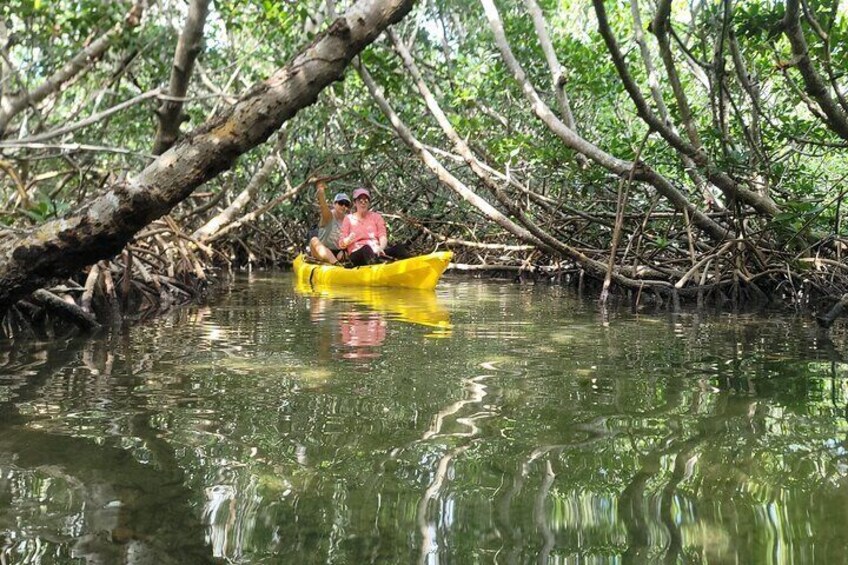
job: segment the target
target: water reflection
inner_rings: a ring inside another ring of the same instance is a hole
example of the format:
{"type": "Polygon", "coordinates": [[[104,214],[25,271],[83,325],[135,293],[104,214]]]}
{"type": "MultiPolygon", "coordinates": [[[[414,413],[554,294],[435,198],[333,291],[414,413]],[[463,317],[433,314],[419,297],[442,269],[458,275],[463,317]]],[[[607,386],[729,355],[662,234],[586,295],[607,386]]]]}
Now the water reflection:
{"type": "Polygon", "coordinates": [[[381,357],[381,350],[387,335],[387,328],[390,322],[404,322],[434,328],[428,337],[449,337],[451,330],[449,311],[439,303],[434,291],[372,287],[317,287],[297,280],[295,287],[297,293],[308,298],[310,318],[315,325],[323,329],[318,339],[325,356],[332,349],[338,350],[342,358],[352,360],[375,359],[381,357]],[[356,308],[365,307],[364,311],[356,308]]]}
{"type": "Polygon", "coordinates": [[[211,559],[203,541],[201,524],[189,501],[192,497],[180,468],[172,464],[172,449],[151,431],[151,414],[132,397],[138,381],[126,376],[133,372],[121,350],[121,335],[106,339],[0,344],[2,355],[3,392],[0,405],[0,563],[59,563],[79,560],[91,563],[154,562],[158,563],[207,562],[211,559]]]}
{"type": "Polygon", "coordinates": [[[607,318],[557,290],[449,281],[434,294],[316,290],[294,293],[290,278],[258,275],[215,302],[100,341],[0,344],[0,562],[223,562],[467,563],[663,562],[843,562],[848,546],[844,521],[848,516],[848,365],[843,361],[846,338],[823,336],[801,319],[753,317],[641,316],[611,311],[607,318]],[[428,338],[441,330],[451,339],[428,338]]]}
{"type": "Polygon", "coordinates": [[[346,347],[342,357],[351,359],[380,357],[379,347],[383,345],[386,335],[386,321],[380,314],[372,313],[349,312],[339,317],[339,324],[341,332],[341,343],[346,347]]]}
{"type": "Polygon", "coordinates": [[[342,287],[314,286],[298,281],[295,287],[297,294],[321,300],[333,300],[352,303],[364,306],[373,312],[386,315],[390,319],[435,328],[448,336],[451,328],[449,310],[438,300],[434,291],[415,289],[372,287],[342,287]]]}

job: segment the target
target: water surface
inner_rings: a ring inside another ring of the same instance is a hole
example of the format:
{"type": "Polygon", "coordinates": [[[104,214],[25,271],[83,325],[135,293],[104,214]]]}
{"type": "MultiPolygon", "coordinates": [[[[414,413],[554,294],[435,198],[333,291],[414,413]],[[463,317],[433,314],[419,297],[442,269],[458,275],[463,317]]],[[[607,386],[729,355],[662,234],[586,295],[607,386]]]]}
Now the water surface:
{"type": "Polygon", "coordinates": [[[593,302],[579,301],[564,289],[448,279],[433,293],[392,290],[348,291],[295,288],[291,276],[262,274],[244,278],[207,306],[187,309],[148,324],[96,338],[5,343],[0,349],[0,561],[7,563],[129,562],[134,563],[533,563],[682,562],[735,563],[844,562],[847,548],[848,477],[845,340],[822,333],[805,318],[782,315],[721,315],[614,312],[601,316],[593,302]]]}

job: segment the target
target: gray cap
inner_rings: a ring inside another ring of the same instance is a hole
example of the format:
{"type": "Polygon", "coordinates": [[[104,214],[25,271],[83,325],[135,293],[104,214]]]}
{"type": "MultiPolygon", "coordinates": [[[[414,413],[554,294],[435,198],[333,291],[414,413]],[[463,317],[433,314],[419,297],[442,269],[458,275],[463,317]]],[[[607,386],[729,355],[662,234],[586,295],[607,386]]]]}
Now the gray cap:
{"type": "Polygon", "coordinates": [[[338,193],[333,197],[333,202],[335,203],[343,201],[347,202],[349,206],[351,202],[351,200],[346,193],[338,193]]]}

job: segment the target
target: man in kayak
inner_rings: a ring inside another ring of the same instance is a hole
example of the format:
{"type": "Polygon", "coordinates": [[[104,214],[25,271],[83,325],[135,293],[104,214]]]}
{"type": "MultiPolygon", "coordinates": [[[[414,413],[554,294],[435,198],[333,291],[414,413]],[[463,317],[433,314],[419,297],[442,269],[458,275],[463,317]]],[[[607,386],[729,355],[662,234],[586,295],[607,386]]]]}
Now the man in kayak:
{"type": "Polygon", "coordinates": [[[337,264],[344,254],[338,247],[338,242],[341,236],[342,224],[351,206],[350,198],[344,193],[338,193],[334,196],[332,210],[328,204],[325,194],[326,190],[326,182],[322,179],[315,181],[316,187],[316,196],[320,213],[319,226],[316,235],[310,237],[309,242],[310,253],[313,258],[331,264],[337,264]]]}
{"type": "Polygon", "coordinates": [[[345,217],[342,224],[338,247],[346,252],[351,262],[354,266],[368,265],[380,262],[383,258],[394,259],[401,259],[409,256],[406,250],[400,244],[388,247],[387,234],[384,220],[381,214],[370,210],[371,196],[369,191],[365,188],[358,188],[353,192],[354,202],[354,211],[345,217]]]}

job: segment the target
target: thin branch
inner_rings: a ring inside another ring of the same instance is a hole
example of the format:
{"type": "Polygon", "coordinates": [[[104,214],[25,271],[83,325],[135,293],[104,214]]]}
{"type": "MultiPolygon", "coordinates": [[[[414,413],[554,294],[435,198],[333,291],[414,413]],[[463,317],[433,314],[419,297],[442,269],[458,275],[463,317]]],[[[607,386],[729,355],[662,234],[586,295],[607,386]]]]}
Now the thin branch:
{"type": "MultiPolygon", "coordinates": [[[[159,97],[161,93],[161,89],[155,89],[143,93],[135,97],[72,124],[39,134],[23,138],[16,139],[15,143],[27,143],[40,142],[55,138],[89,126],[99,122],[110,116],[151,98],[159,97]]],[[[0,146],[6,145],[6,142],[0,142],[0,146]]]]}
{"type": "Polygon", "coordinates": [[[10,100],[6,100],[0,109],[0,138],[3,137],[12,119],[26,108],[37,104],[53,93],[59,91],[63,85],[89,67],[107,51],[115,37],[126,31],[138,26],[143,12],[144,0],[138,0],[131,9],[126,18],[87,46],[34,90],[25,92],[10,100]]]}
{"type": "Polygon", "coordinates": [[[68,143],[52,143],[7,141],[2,141],[0,144],[0,149],[56,149],[65,152],[69,152],[86,151],[112,153],[128,155],[140,157],[149,160],[156,157],[149,154],[121,148],[95,145],[90,144],[68,143]]]}

